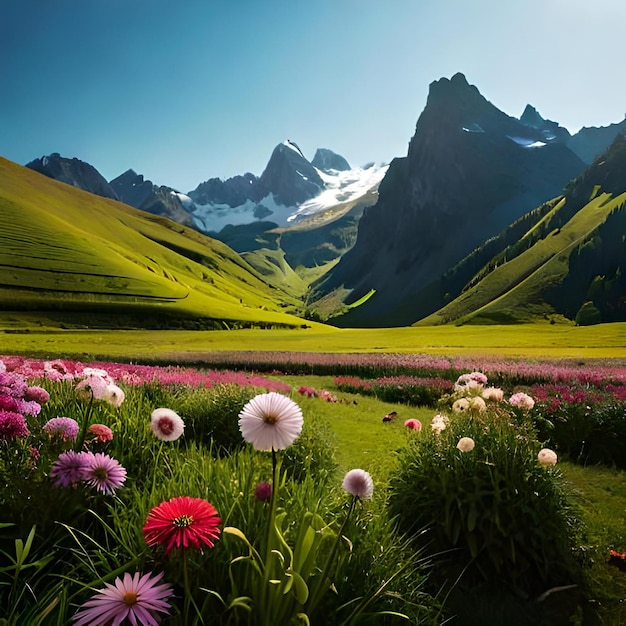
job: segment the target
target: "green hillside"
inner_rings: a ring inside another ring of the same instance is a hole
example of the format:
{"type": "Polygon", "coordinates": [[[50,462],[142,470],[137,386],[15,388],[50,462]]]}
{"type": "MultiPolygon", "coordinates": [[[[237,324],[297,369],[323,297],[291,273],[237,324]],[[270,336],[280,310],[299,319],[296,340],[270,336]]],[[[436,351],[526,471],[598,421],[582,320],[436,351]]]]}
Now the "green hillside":
{"type": "Polygon", "coordinates": [[[587,204],[562,228],[557,228],[516,257],[495,268],[476,284],[462,293],[459,297],[436,313],[422,320],[421,324],[478,322],[519,323],[532,321],[538,317],[547,317],[561,312],[545,300],[547,292],[564,281],[568,274],[570,255],[604,222],[611,213],[626,201],[626,193],[612,199],[610,194],[603,193],[587,204]]]}
{"type": "Polygon", "coordinates": [[[451,301],[436,312],[419,320],[415,325],[481,323],[522,323],[540,320],[559,321],[565,319],[583,324],[626,320],[626,277],[621,274],[626,250],[626,140],[619,136],[612,146],[583,173],[568,185],[563,196],[547,203],[516,222],[499,236],[481,246],[449,273],[448,284],[462,276],[466,284],[453,295],[451,301]],[[468,272],[473,266],[475,273],[470,279],[468,272]],[[478,269],[476,261],[480,259],[484,265],[478,269]]]}
{"type": "Polygon", "coordinates": [[[0,157],[0,311],[9,312],[89,326],[189,327],[212,328],[240,326],[302,325],[302,320],[294,316],[299,306],[298,299],[271,285],[258,272],[227,246],[167,219],[141,212],[126,205],[90,194],[58,182],[0,157]]]}

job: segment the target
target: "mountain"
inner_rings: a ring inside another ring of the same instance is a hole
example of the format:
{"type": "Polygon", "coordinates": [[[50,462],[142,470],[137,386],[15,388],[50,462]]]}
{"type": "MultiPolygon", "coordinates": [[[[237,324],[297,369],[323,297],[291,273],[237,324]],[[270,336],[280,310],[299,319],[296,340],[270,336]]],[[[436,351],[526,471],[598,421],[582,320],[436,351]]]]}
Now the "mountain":
{"type": "Polygon", "coordinates": [[[397,326],[410,324],[440,308],[445,303],[437,298],[422,299],[417,297],[475,248],[535,207],[558,194],[566,183],[582,171],[586,166],[556,134],[550,135],[505,114],[488,101],[460,74],[431,83],[426,106],[419,119],[406,157],[394,159],[380,185],[378,202],[364,211],[355,244],[326,275],[313,285],[311,300],[338,310],[348,311],[333,319],[333,324],[350,326],[397,326]]]}
{"type": "Polygon", "coordinates": [[[106,198],[118,199],[117,194],[102,175],[91,165],[76,158],[63,158],[58,152],[36,159],[25,166],[44,175],[64,183],[106,198]]]}
{"type": "Polygon", "coordinates": [[[298,299],[273,285],[226,245],[161,216],[152,215],[111,199],[106,199],[53,180],[30,169],[0,158],[0,309],[14,317],[25,316],[45,326],[124,328],[176,328],[207,329],[258,326],[265,327],[278,326],[298,328],[304,324],[295,314],[301,309],[298,299]]]}
{"type": "MultiPolygon", "coordinates": [[[[143,176],[130,169],[109,182],[118,199],[124,203],[152,214],[165,216],[186,226],[194,227],[195,223],[185,203],[189,199],[168,186],[157,186],[149,180],[144,180],[143,176]]],[[[193,203],[188,202],[189,209],[193,203]]]]}
{"type": "Polygon", "coordinates": [[[605,151],[618,136],[626,131],[626,117],[622,122],[609,125],[605,127],[584,127],[577,133],[570,138],[567,143],[568,147],[586,163],[590,164],[600,155],[605,151]]]}
{"type": "Polygon", "coordinates": [[[330,150],[322,148],[318,148],[311,163],[314,167],[320,170],[327,172],[331,170],[340,171],[346,171],[352,169],[346,159],[330,150]]]}
{"type": "Polygon", "coordinates": [[[313,162],[309,162],[295,142],[287,140],[275,146],[267,165],[259,178],[249,173],[224,180],[213,178],[200,184],[187,194],[194,205],[190,207],[197,229],[221,239],[230,235],[232,227],[251,226],[247,230],[258,232],[258,223],[265,222],[272,227],[286,227],[306,217],[344,202],[354,201],[376,189],[386,170],[386,165],[369,165],[362,168],[351,168],[346,159],[328,149],[322,148],[317,149],[313,162]]]}
{"type": "Polygon", "coordinates": [[[519,120],[525,126],[540,131],[543,137],[547,141],[559,140],[566,143],[570,140],[571,136],[568,130],[561,126],[556,122],[544,119],[533,105],[527,104],[523,113],[519,120]]]}
{"type": "Polygon", "coordinates": [[[476,250],[455,269],[461,273],[465,264],[476,267],[476,257],[483,257],[483,263],[463,288],[460,295],[438,311],[420,321],[420,325],[447,323],[519,323],[539,318],[553,321],[565,318],[581,324],[626,321],[626,277],[621,269],[626,255],[626,138],[620,134],[606,152],[567,186],[564,194],[520,219],[497,237],[476,250]]]}

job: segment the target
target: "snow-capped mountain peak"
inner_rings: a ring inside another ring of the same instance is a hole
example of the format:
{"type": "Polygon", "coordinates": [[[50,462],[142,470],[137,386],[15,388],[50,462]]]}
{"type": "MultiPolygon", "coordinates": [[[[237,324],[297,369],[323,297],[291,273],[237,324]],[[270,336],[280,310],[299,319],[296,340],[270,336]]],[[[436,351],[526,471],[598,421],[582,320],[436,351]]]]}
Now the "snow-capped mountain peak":
{"type": "Polygon", "coordinates": [[[218,233],[227,225],[243,225],[262,220],[285,226],[341,203],[357,200],[377,188],[389,166],[381,164],[370,164],[363,167],[351,168],[344,158],[326,149],[318,149],[313,164],[306,159],[297,143],[288,139],[275,148],[266,168],[259,179],[248,174],[248,184],[242,196],[240,177],[223,181],[210,180],[202,184],[194,191],[188,193],[194,204],[190,209],[197,227],[204,232],[218,233]],[[218,199],[205,192],[209,189],[219,189],[221,193],[218,199]],[[225,193],[230,186],[236,186],[238,194],[225,193]],[[237,198],[237,202],[224,202],[225,197],[237,198]],[[332,169],[333,165],[340,169],[332,169]]]}

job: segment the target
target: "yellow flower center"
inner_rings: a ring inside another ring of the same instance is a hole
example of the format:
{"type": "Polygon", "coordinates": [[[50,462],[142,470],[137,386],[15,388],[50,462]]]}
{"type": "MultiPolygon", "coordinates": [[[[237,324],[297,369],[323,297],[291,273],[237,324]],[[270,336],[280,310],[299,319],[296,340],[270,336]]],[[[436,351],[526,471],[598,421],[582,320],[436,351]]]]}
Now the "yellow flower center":
{"type": "Polygon", "coordinates": [[[122,599],[124,604],[128,606],[131,606],[137,603],[137,593],[128,591],[130,592],[125,593],[122,599]]]}
{"type": "Polygon", "coordinates": [[[278,416],[271,414],[264,414],[263,419],[264,423],[269,424],[275,424],[278,420],[278,416]]]}
{"type": "Polygon", "coordinates": [[[194,519],[192,515],[185,514],[180,516],[173,519],[173,525],[178,528],[182,528],[189,527],[193,523],[194,519]]]}

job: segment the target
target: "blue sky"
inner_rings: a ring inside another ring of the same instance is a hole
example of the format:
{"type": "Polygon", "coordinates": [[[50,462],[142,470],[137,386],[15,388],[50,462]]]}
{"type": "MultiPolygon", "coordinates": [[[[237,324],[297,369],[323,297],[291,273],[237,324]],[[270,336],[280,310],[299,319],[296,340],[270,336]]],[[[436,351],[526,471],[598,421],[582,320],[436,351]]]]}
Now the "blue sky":
{"type": "Polygon", "coordinates": [[[626,24],[626,2],[619,0],[244,0],[1,0],[0,5],[0,155],[21,164],[53,152],[87,161],[110,180],[130,168],[156,183],[188,191],[210,177],[226,178],[249,171],[260,176],[275,146],[287,138],[296,141],[310,160],[318,146],[333,149],[355,166],[405,155],[432,81],[461,72],[498,108],[519,118],[527,102],[574,133],[582,126],[600,126],[623,120],[626,110],[623,34],[626,24]]]}

